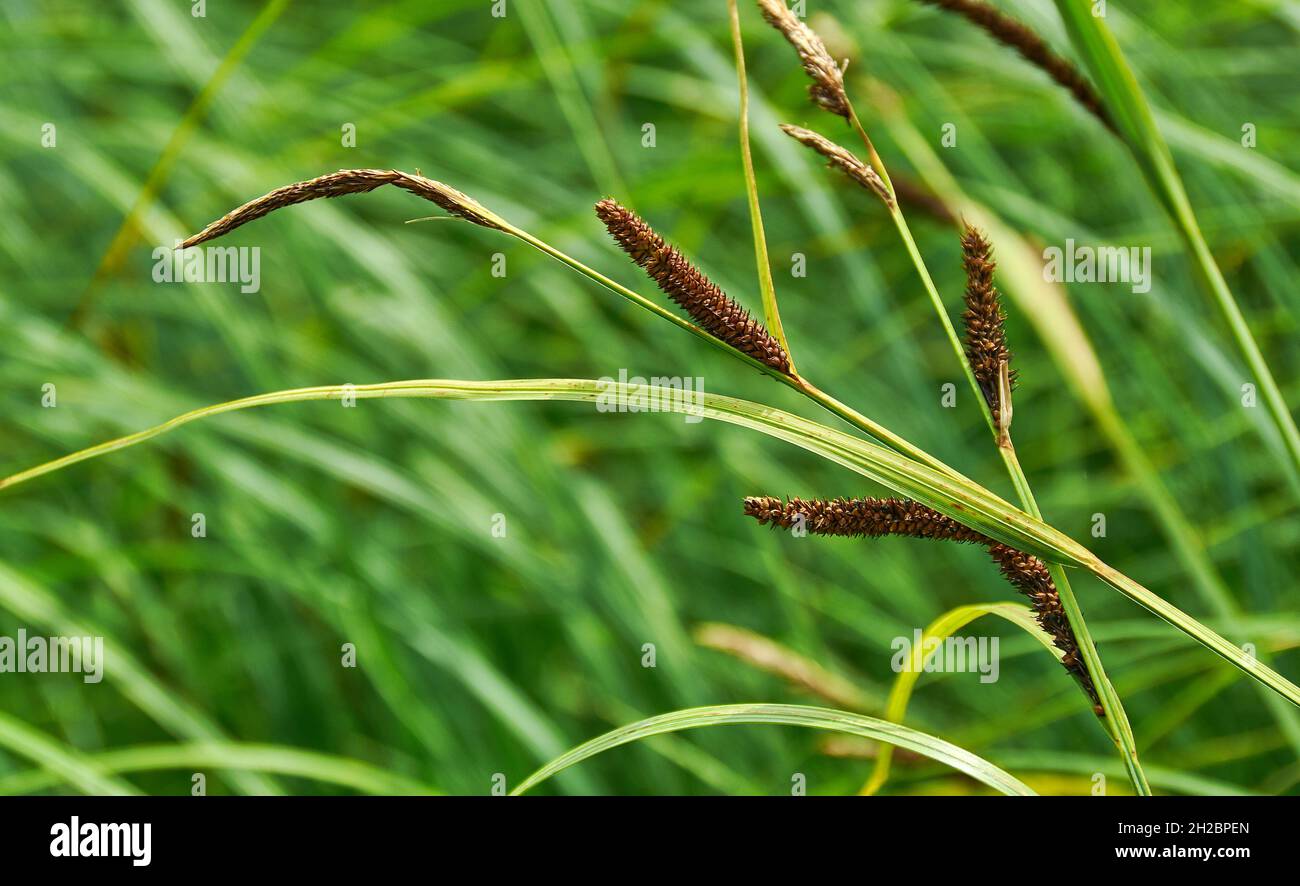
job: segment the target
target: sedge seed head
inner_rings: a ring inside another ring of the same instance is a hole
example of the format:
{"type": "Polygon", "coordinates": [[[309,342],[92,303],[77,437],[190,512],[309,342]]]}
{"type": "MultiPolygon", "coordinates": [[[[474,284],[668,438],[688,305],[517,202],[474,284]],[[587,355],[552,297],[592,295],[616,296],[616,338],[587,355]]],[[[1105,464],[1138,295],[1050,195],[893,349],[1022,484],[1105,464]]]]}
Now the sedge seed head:
{"type": "Polygon", "coordinates": [[[857,498],[805,499],[794,497],[785,502],[776,497],[749,497],[744,500],[745,514],[758,520],[760,524],[789,529],[801,523],[809,534],[829,536],[877,538],[892,535],[920,538],[928,538],[987,544],[989,539],[939,512],[913,500],[894,498],[857,498]]]}
{"type": "Polygon", "coordinates": [[[833,59],[820,38],[786,6],[785,0],[758,0],[760,11],[767,22],[782,34],[796,50],[804,69],[811,81],[809,92],[814,103],[826,110],[847,120],[852,116],[843,81],[843,72],[839,64],[833,59]]]}
{"type": "Polygon", "coordinates": [[[614,200],[606,198],[594,205],[596,213],[620,247],[643,269],[665,294],[684,310],[698,325],[711,335],[764,364],[789,375],[789,359],[784,349],[762,324],[723,291],[676,249],[668,244],[640,217],[614,200]]]}
{"type": "Polygon", "coordinates": [[[895,204],[894,197],[876,171],[851,152],[814,131],[789,124],[781,124],[780,128],[783,132],[811,149],[826,159],[830,167],[841,171],[849,178],[863,188],[874,193],[891,209],[895,204]]]}
{"type": "Polygon", "coordinates": [[[391,184],[432,202],[457,217],[484,227],[502,229],[501,223],[490,211],[463,193],[441,182],[396,170],[354,169],[338,171],[278,188],[231,211],[182,243],[182,248],[187,248],[222,236],[243,225],[284,207],[313,200],[367,192],[391,184]]]}
{"type": "Polygon", "coordinates": [[[1110,129],[1116,131],[1114,122],[1092,85],[1071,62],[1055,53],[1042,37],[1025,24],[1001,11],[983,0],[919,0],[919,2],[944,9],[962,16],[1004,45],[1013,48],[1024,58],[1041,69],[1061,86],[1068,90],[1078,103],[1110,129]]]}
{"type": "Polygon", "coordinates": [[[1006,343],[1005,316],[998,291],[993,281],[996,264],[992,257],[992,247],[982,231],[967,224],[960,239],[967,282],[964,294],[965,308],[963,315],[965,353],[996,422],[1000,422],[1001,393],[1000,374],[1006,372],[1008,393],[1016,385],[1017,373],[1010,366],[1012,355],[1006,343]]]}
{"type": "Polygon", "coordinates": [[[811,535],[881,538],[887,535],[973,543],[984,546],[1006,580],[1031,603],[1038,623],[1062,652],[1062,664],[1080,684],[1092,702],[1099,716],[1102,712],[1097,692],[1082,657],[1076,637],[1066,615],[1057,589],[1046,564],[1038,558],[990,538],[917,501],[897,498],[805,499],[794,497],[787,500],[769,496],[755,496],[744,499],[744,513],[764,525],[785,529],[800,526],[811,535]]]}

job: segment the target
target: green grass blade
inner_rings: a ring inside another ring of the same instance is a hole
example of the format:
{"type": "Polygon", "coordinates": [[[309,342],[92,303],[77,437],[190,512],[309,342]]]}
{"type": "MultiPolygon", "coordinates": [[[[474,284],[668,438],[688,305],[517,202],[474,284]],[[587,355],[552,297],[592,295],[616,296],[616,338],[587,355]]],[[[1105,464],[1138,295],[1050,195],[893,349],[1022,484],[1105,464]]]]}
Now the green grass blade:
{"type": "MultiPolygon", "coordinates": [[[[109,751],[86,757],[84,763],[103,775],[176,769],[182,770],[215,769],[262,772],[308,779],[373,795],[427,795],[440,793],[432,787],[382,770],[361,761],[318,752],[276,745],[213,742],[199,743],[148,745],[109,751]]],[[[50,768],[38,771],[23,772],[0,779],[0,795],[21,795],[49,789],[63,783],[72,783],[69,774],[50,768]]]]}
{"type": "MultiPolygon", "coordinates": [[[[187,144],[205,117],[214,100],[243,60],[269,28],[278,20],[291,0],[272,0],[267,3],[232,47],[192,102],[166,144],[103,256],[86,291],[82,295],[70,320],[70,325],[77,326],[84,318],[105,279],[119,270],[143,230],[141,218],[157,199],[187,144]]],[[[137,10],[137,14],[147,17],[152,10],[137,10]]]]}
{"type": "MultiPolygon", "coordinates": [[[[916,684],[924,670],[925,658],[924,650],[932,639],[941,642],[969,623],[985,615],[996,615],[1023,629],[1037,640],[1059,661],[1063,653],[1054,646],[1051,639],[1038,624],[1031,609],[1023,604],[1003,602],[962,606],[953,609],[939,616],[923,631],[921,643],[914,645],[909,666],[899,673],[891,690],[883,716],[890,722],[901,723],[916,684]]],[[[892,758],[893,745],[885,744],[880,748],[872,774],[859,792],[862,795],[874,795],[888,779],[892,758]]]]}
{"type": "Polygon", "coordinates": [[[753,235],[758,276],[762,297],[765,325],[785,350],[792,374],[795,373],[795,365],[780,319],[761,212],[749,136],[749,94],[737,0],[727,0],[739,88],[739,138],[753,235]]]}
{"type": "MultiPolygon", "coordinates": [[[[220,741],[225,739],[219,726],[202,711],[194,707],[158,679],[128,651],[128,647],[97,623],[81,620],[64,609],[56,596],[5,564],[0,563],[0,606],[29,622],[43,625],[60,635],[104,637],[106,648],[112,649],[112,667],[106,670],[106,680],[116,684],[124,696],[162,727],[177,735],[200,741],[220,741]]],[[[231,774],[231,783],[247,795],[276,795],[284,793],[275,782],[254,773],[236,772],[231,774]]]]}
{"type": "Polygon", "coordinates": [[[74,750],[61,745],[49,737],[10,715],[0,712],[0,746],[37,763],[58,782],[67,783],[83,793],[94,795],[133,795],[139,793],[128,784],[106,776],[91,762],[74,750]]]}
{"type": "MultiPolygon", "coordinates": [[[[1093,558],[1086,549],[1055,529],[1029,515],[974,482],[935,470],[886,448],[773,407],[705,392],[698,404],[685,402],[666,388],[658,398],[664,411],[686,412],[756,430],[804,448],[859,473],[899,493],[918,500],[998,540],[1053,561],[1082,566],[1093,558]]],[[[351,395],[359,399],[401,397],[484,401],[563,400],[598,404],[639,395],[633,386],[582,379],[530,379],[481,382],[437,379],[404,381],[370,385],[338,385],[293,389],[248,397],[194,410],[150,428],[75,452],[0,480],[0,491],[71,465],[129,447],[204,418],[255,407],[294,402],[338,399],[351,395]]]]}
{"type": "Polygon", "coordinates": [[[1073,42],[1092,75],[1098,89],[1155,194],[1170,215],[1193,256],[1195,266],[1229,328],[1237,346],[1260,387],[1270,415],[1284,441],[1294,467],[1300,467],[1300,432],[1268,365],[1204,237],[1168,147],[1157,126],[1149,105],[1115,38],[1102,19],[1091,12],[1093,4],[1084,0],[1055,0],[1073,42]]]}
{"type": "Polygon", "coordinates": [[[858,714],[808,706],[773,704],[737,704],[686,709],[646,719],[614,730],[578,746],[544,766],[515,788],[510,794],[517,796],[565,769],[607,750],[655,735],[714,725],[749,724],[793,725],[854,735],[902,747],[950,766],[1007,795],[1031,796],[1035,793],[1019,780],[986,760],[943,740],[898,724],[858,714]]]}
{"type": "MultiPolygon", "coordinates": [[[[1219,617],[1236,619],[1241,611],[1178,500],[1173,495],[1118,410],[1102,367],[1102,362],[1060,285],[1043,280],[1040,255],[1017,231],[982,204],[968,197],[922,135],[900,110],[897,100],[880,102],[892,133],[924,179],[959,215],[989,232],[998,247],[999,275],[1023,315],[1030,321],[1051,355],[1057,368],[1086,408],[1142,492],[1142,501],[1148,506],[1201,597],[1219,617]]],[[[1297,711],[1284,707],[1273,712],[1297,749],[1297,711]]]]}
{"type": "MultiPolygon", "coordinates": [[[[899,493],[919,501],[984,534],[1059,564],[1082,566],[1298,706],[1300,689],[1276,672],[1129,577],[1106,565],[1078,542],[971,481],[940,472],[883,447],[770,406],[708,393],[695,402],[684,402],[680,391],[665,390],[656,396],[661,410],[695,415],[756,430],[808,450],[899,493]]],[[[75,452],[0,480],[0,491],[85,460],[130,447],[200,419],[244,409],[281,403],[337,399],[350,395],[360,399],[398,397],[483,401],[540,401],[563,400],[597,404],[649,395],[638,387],[583,379],[527,379],[479,382],[458,380],[416,380],[370,385],[338,385],[287,390],[235,400],[194,410],[148,429],[75,452]]]]}

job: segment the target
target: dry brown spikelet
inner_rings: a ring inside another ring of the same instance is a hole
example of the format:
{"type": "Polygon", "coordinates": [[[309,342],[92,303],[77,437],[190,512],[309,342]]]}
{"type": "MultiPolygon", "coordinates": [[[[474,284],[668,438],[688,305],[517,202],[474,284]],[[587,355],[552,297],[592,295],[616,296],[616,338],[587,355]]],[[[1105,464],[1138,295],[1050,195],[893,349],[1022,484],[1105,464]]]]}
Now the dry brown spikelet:
{"type": "Polygon", "coordinates": [[[780,128],[788,135],[826,158],[830,167],[841,171],[857,184],[874,193],[891,209],[895,206],[894,197],[884,182],[872,167],[862,161],[851,152],[814,131],[789,124],[781,124],[780,128]]]}
{"type": "Polygon", "coordinates": [[[432,202],[455,216],[488,228],[501,229],[501,225],[495,216],[471,198],[456,189],[437,181],[395,170],[356,169],[340,171],[284,186],[251,201],[231,211],[182,243],[184,249],[224,235],[237,228],[283,207],[318,199],[368,192],[385,185],[391,184],[432,202]]]}
{"type": "Polygon", "coordinates": [[[789,682],[840,707],[852,710],[869,708],[871,702],[854,684],[803,657],[768,637],[734,625],[715,623],[704,623],[693,631],[694,640],[700,645],[726,653],[756,668],[783,678],[789,682]]]}
{"type": "Polygon", "coordinates": [[[676,249],[668,244],[640,217],[614,200],[606,198],[595,204],[595,211],[617,243],[655,282],[664,293],[683,309],[709,334],[764,364],[790,375],[789,359],[784,349],[762,324],[725,293],[676,249]]]}
{"type": "Polygon", "coordinates": [[[1008,582],[1029,599],[1039,625],[1052,637],[1054,645],[1063,652],[1062,664],[1080,684],[1091,701],[1098,716],[1104,712],[1047,566],[1038,558],[996,541],[917,501],[897,498],[817,499],[792,498],[785,502],[776,497],[746,497],[743,511],[763,525],[791,529],[801,523],[806,531],[814,535],[876,538],[890,535],[974,543],[984,546],[1008,582]]]}
{"type": "Polygon", "coordinates": [[[942,8],[960,15],[984,30],[996,40],[1016,50],[1027,60],[1041,69],[1060,85],[1068,90],[1079,103],[1112,131],[1116,131],[1112,118],[1089,81],[1067,60],[1056,54],[1041,37],[1028,26],[980,0],[919,0],[919,2],[942,8]]]}
{"type": "Polygon", "coordinates": [[[812,81],[809,87],[809,93],[815,103],[824,109],[847,120],[851,117],[850,105],[844,88],[842,68],[830,55],[821,39],[787,7],[784,0],[758,0],[760,11],[767,22],[783,34],[787,40],[796,50],[806,73],[812,81]]]}

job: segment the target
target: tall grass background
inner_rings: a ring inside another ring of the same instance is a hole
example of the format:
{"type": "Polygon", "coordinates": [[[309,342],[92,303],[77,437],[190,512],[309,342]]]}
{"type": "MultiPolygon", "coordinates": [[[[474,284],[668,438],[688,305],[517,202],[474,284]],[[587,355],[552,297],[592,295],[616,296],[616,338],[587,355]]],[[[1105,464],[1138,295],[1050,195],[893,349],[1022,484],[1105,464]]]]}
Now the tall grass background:
{"type": "MultiPolygon", "coordinates": [[[[554,756],[608,729],[681,707],[751,701],[826,704],[785,681],[695,641],[701,626],[723,622],[766,636],[851,683],[858,711],[881,716],[892,679],[890,644],[958,605],[1015,600],[979,551],[906,540],[793,539],[757,528],[739,512],[744,494],[874,495],[858,476],[763,436],[673,416],[604,415],[585,405],[386,401],[296,403],[203,421],[149,445],[44,477],[0,496],[0,632],[102,634],[109,658],[101,685],[70,675],[0,675],[0,791],[186,791],[201,770],[212,792],[489,791],[498,772],[511,787],[554,756]],[[340,667],[341,644],[356,644],[358,668],[340,667]],[[207,538],[190,537],[193,513],[206,515],[207,538]]],[[[641,292],[649,289],[607,238],[590,205],[609,194],[633,207],[754,311],[760,304],[736,129],[736,88],[725,4],[509,1],[504,19],[479,0],[366,4],[220,3],[193,19],[187,5],[138,0],[117,5],[17,0],[0,11],[6,71],[0,97],[1,471],[4,475],[203,404],[290,387],[414,378],[702,376],[706,388],[812,414],[795,394],[639,312],[519,242],[462,223],[401,224],[430,208],[398,192],[317,202],[254,223],[221,244],[261,246],[261,290],[151,282],[152,252],[271,187],[345,167],[414,168],[466,191],[530,231],[641,292]],[[40,147],[43,123],[57,125],[57,148],[40,147]],[[356,124],[356,148],[340,145],[342,124],[356,124]],[[57,408],[41,407],[44,384],[56,385],[57,408]],[[493,253],[505,254],[507,276],[492,276],[493,253]]],[[[924,136],[963,189],[1038,246],[1075,241],[1152,247],[1152,287],[1072,285],[1067,298],[1100,359],[1118,418],[1190,524],[1190,535],[1246,614],[1232,634],[1171,546],[1148,491],[1013,301],[1008,328],[1022,380],[1016,401],[1016,447],[1048,521],[1232,639],[1251,638],[1285,675],[1300,671],[1298,487],[1263,407],[1242,407],[1246,372],[1178,237],[1125,147],[1037,71],[966,24],[907,1],[808,3],[858,95],[898,96],[897,116],[859,96],[857,106],[892,174],[913,176],[902,118],[924,136]],[[945,123],[956,124],[957,147],[937,147],[945,123]]],[[[914,271],[878,204],[828,174],[775,127],[785,120],[840,134],[810,108],[787,46],[743,3],[755,162],[783,322],[803,374],[1004,497],[1013,493],[914,271]],[[957,409],[940,406],[942,384],[957,386],[957,409]],[[790,275],[792,254],[806,255],[807,277],[790,275]]],[[[1293,99],[1298,6],[1262,0],[1247,4],[1108,4],[1108,21],[1153,104],[1208,240],[1289,403],[1300,403],[1296,259],[1300,230],[1300,141],[1293,99]],[[1257,127],[1258,147],[1241,147],[1244,123],[1257,127]]],[[[1157,792],[1300,792],[1300,763],[1278,719],[1237,671],[1086,575],[1074,583],[1157,792]]],[[[964,630],[1002,635],[1000,681],[962,674],[922,676],[905,721],[990,759],[1043,793],[1090,793],[1099,771],[1122,793],[1123,770],[1068,677],[1021,630],[986,619],[964,630]]],[[[869,775],[874,746],[787,727],[750,725],[664,736],[618,748],[564,772],[538,792],[786,794],[800,772],[812,793],[852,793],[869,775]]],[[[911,212],[912,227],[952,311],[962,284],[958,243],[950,227],[911,212]]],[[[966,793],[984,788],[940,766],[897,758],[885,792],[966,793]]],[[[1001,3],[1070,55],[1065,29],[1046,3],[1001,3]]]]}

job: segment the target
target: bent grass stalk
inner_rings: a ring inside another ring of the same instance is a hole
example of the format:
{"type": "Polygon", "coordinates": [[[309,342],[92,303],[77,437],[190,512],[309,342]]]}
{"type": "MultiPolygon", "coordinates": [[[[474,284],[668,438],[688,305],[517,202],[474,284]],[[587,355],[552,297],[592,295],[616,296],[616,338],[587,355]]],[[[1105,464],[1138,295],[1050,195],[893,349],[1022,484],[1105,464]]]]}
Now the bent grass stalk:
{"type": "MultiPolygon", "coordinates": [[[[898,97],[882,83],[872,81],[873,105],[881,109],[894,136],[925,182],[950,203],[954,212],[992,232],[994,241],[1000,244],[1002,278],[1012,282],[1019,309],[1037,331],[1062,374],[1093,417],[1125,469],[1140,487],[1143,499],[1203,600],[1217,616],[1225,620],[1224,631],[1243,641],[1253,636],[1243,625],[1242,614],[1227,585],[1209,556],[1178,500],[1171,493],[1117,409],[1098,356],[1058,284],[1045,283],[1036,262],[1038,255],[1021,236],[981,205],[968,197],[902,110],[898,97]]],[[[1276,704],[1277,698],[1266,692],[1262,695],[1294,750],[1300,751],[1300,712],[1276,704]]]]}
{"type": "MultiPolygon", "coordinates": [[[[1000,431],[942,300],[911,232],[902,209],[897,200],[887,168],[874,146],[840,80],[839,86],[846,118],[868,151],[872,167],[888,189],[888,195],[881,196],[918,274],[986,422],[1018,496],[1027,512],[1039,519],[1041,514],[1032,490],[1015,453],[1009,433],[1000,431]]],[[[1096,648],[1066,574],[1059,564],[1049,561],[1048,566],[1070,623],[1078,639],[1085,661],[1100,695],[1104,715],[1102,725],[1117,746],[1136,792],[1145,796],[1151,792],[1138,760],[1136,742],[1120,698],[1106,675],[1096,648]]],[[[798,29],[790,21],[768,15],[768,20],[799,49],[799,44],[793,35],[798,29]]],[[[766,16],[770,5],[784,5],[783,0],[758,0],[766,16]]]]}
{"type": "MultiPolygon", "coordinates": [[[[670,388],[663,388],[658,400],[667,411],[693,414],[754,430],[797,446],[847,468],[902,495],[917,500],[988,536],[1053,562],[1082,567],[1291,702],[1300,707],[1300,688],[1217,633],[1106,563],[1073,539],[969,480],[955,478],[877,444],[767,405],[705,392],[702,405],[686,402],[670,388]]],[[[583,379],[535,379],[480,381],[422,379],[370,385],[331,385],[272,392],[195,409],[153,427],[93,446],[0,479],[1,491],[80,462],[134,446],[202,419],[249,408],[285,403],[355,397],[359,399],[401,397],[473,401],[565,401],[599,403],[603,398],[628,396],[640,389],[630,385],[583,379]]]]}
{"type": "Polygon", "coordinates": [[[1096,15],[1090,4],[1076,0],[1057,0],[1055,4],[1073,44],[1095,80],[1095,88],[1073,65],[1051,51],[1044,40],[1027,26],[979,0],[919,0],[962,15],[1003,44],[1013,48],[1071,92],[1079,103],[1097,118],[1129,148],[1150,188],[1174,223],[1192,257],[1194,267],[1225,322],[1240,353],[1262,390],[1268,413],[1283,442],[1289,461],[1282,467],[1292,482],[1300,475],[1300,430],[1240,307],[1206,241],[1171,154],[1144,93],[1102,16],[1096,15]]]}
{"type": "Polygon", "coordinates": [[[359,169],[340,171],[284,186],[238,207],[183,242],[182,249],[194,246],[223,235],[283,207],[316,199],[325,199],[370,191],[385,185],[394,185],[444,208],[456,219],[510,235],[568,266],[611,291],[790,387],[845,421],[900,452],[960,479],[967,479],[948,465],[833,397],[797,374],[787,374],[752,357],[646,297],[633,291],[517,226],[451,186],[419,175],[393,170],[359,169]]]}

